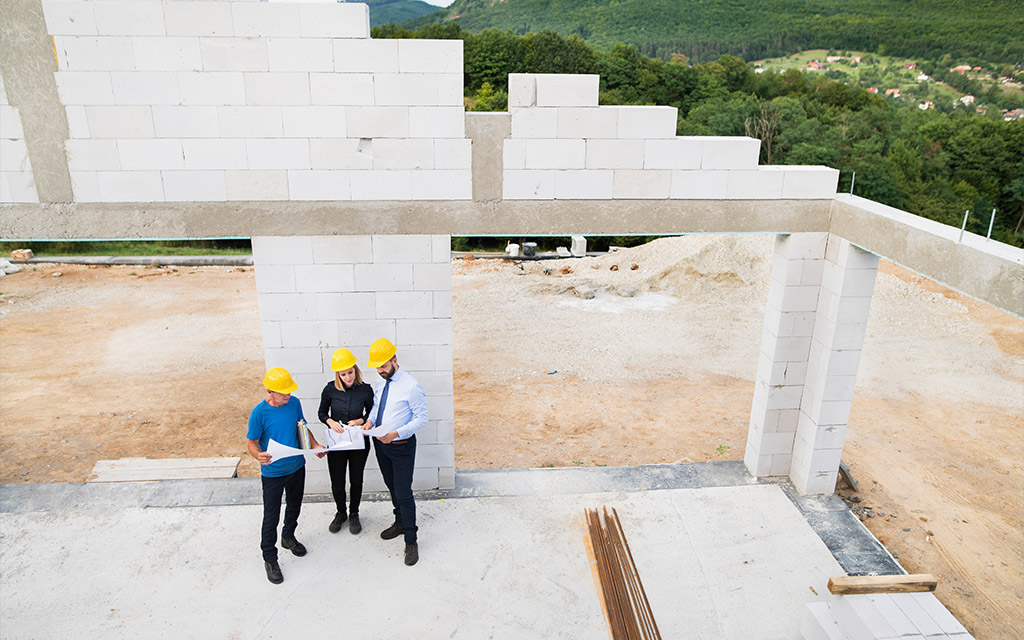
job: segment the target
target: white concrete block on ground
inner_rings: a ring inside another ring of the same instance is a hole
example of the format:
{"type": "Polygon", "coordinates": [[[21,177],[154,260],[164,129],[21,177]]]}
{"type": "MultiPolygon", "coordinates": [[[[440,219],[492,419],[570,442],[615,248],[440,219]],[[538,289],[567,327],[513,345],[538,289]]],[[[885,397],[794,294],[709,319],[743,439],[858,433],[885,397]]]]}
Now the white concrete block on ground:
{"type": "Polygon", "coordinates": [[[252,236],[251,243],[254,263],[258,272],[262,265],[288,265],[307,264],[312,261],[312,250],[313,244],[311,238],[307,236],[252,236]]]}
{"type": "Polygon", "coordinates": [[[534,74],[536,91],[534,104],[538,107],[597,107],[600,77],[596,74],[534,74]]]}
{"type": "Polygon", "coordinates": [[[316,319],[317,297],[315,293],[282,293],[278,294],[269,293],[258,296],[258,304],[261,320],[268,321],[290,321],[316,319]]]}
{"type": "Polygon", "coordinates": [[[282,348],[287,349],[306,349],[312,344],[322,348],[338,344],[338,326],[336,321],[320,321],[311,319],[298,321],[281,321],[280,326],[282,341],[282,348]]]}
{"type": "MultiPolygon", "coordinates": [[[[384,337],[397,345],[396,330],[396,319],[369,319],[367,320],[351,320],[339,322],[339,344],[358,345],[360,341],[365,341],[369,335],[373,340],[384,337]]],[[[377,378],[377,374],[366,367],[363,372],[366,378],[377,378]]],[[[365,349],[353,350],[364,364],[365,362],[365,349]]]]}

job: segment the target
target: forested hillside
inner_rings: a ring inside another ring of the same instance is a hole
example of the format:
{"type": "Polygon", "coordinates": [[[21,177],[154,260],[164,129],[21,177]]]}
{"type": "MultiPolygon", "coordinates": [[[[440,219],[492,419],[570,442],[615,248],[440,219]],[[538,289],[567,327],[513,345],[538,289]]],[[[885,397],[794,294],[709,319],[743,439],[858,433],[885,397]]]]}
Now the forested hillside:
{"type": "Polygon", "coordinates": [[[492,29],[475,34],[464,31],[457,24],[433,25],[412,32],[391,26],[373,28],[373,37],[463,38],[464,42],[467,107],[489,112],[506,109],[508,73],[596,73],[601,75],[601,104],[659,104],[679,108],[677,131],[680,135],[750,135],[762,139],[762,164],[822,164],[841,170],[840,190],[847,191],[856,171],[855,194],[958,227],[966,209],[973,211],[967,229],[985,235],[991,210],[997,209],[993,239],[1024,247],[1024,120],[1005,121],[996,107],[979,116],[972,105],[947,106],[947,111],[919,109],[916,104],[892,100],[820,74],[812,76],[798,70],[757,72],[744,61],[731,55],[697,65],[645,57],[633,46],[618,44],[605,51],[590,46],[577,36],[562,37],[549,30],[520,36],[492,29]]]}
{"type": "Polygon", "coordinates": [[[1019,0],[729,0],[456,0],[450,7],[402,25],[413,29],[435,21],[455,22],[474,33],[491,27],[519,34],[549,29],[564,36],[574,34],[603,49],[621,42],[635,45],[643,54],[668,60],[674,52],[684,54],[694,61],[711,61],[726,53],[750,60],[784,55],[811,48],[859,50],[935,60],[944,55],[997,62],[1024,63],[1024,11],[1019,0]]]}
{"type": "Polygon", "coordinates": [[[405,22],[437,11],[436,7],[420,0],[358,0],[358,1],[369,5],[370,23],[374,26],[384,24],[405,22]]]}

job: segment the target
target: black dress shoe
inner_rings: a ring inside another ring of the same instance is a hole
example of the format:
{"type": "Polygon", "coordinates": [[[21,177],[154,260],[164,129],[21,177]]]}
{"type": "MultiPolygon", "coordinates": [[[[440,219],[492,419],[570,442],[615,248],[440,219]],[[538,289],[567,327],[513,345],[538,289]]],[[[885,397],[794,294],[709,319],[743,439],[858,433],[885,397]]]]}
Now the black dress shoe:
{"type": "Polygon", "coordinates": [[[274,584],[279,584],[283,582],[283,575],[277,561],[265,561],[265,567],[268,580],[274,584]]]}
{"type": "Polygon", "coordinates": [[[405,549],[404,563],[408,566],[414,566],[418,561],[418,543],[412,543],[410,544],[406,544],[405,549]]]}
{"type": "Polygon", "coordinates": [[[306,555],[307,551],[303,544],[299,542],[294,538],[281,538],[281,545],[283,548],[288,549],[296,556],[301,557],[306,555]]]}
{"type": "Polygon", "coordinates": [[[351,514],[349,522],[349,529],[351,534],[355,535],[361,532],[362,528],[358,514],[351,514]]]}
{"type": "Polygon", "coordinates": [[[329,526],[329,531],[332,533],[336,533],[340,531],[342,524],[346,521],[347,517],[344,513],[338,512],[335,516],[329,526]]]}
{"type": "Polygon", "coordinates": [[[383,531],[382,531],[380,535],[382,539],[389,540],[397,537],[403,533],[403,529],[401,525],[396,522],[389,527],[383,531]]]}

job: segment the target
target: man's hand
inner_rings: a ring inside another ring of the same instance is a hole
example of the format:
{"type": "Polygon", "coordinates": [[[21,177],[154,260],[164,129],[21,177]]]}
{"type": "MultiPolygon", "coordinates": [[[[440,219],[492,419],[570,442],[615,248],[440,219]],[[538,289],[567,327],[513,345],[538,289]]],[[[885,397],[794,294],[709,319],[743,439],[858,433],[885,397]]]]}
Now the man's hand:
{"type": "Polygon", "coordinates": [[[326,448],[318,443],[314,442],[312,448],[314,450],[324,450],[315,454],[317,457],[322,459],[327,453],[326,448]]]}
{"type": "Polygon", "coordinates": [[[386,444],[390,443],[394,440],[398,438],[397,431],[393,430],[388,432],[383,436],[379,437],[377,439],[386,444]]]}
{"type": "Polygon", "coordinates": [[[273,457],[269,453],[265,452],[261,452],[255,457],[260,463],[262,465],[267,465],[271,463],[273,457]]]}
{"type": "Polygon", "coordinates": [[[327,424],[332,430],[338,433],[343,433],[345,429],[343,425],[337,421],[331,419],[327,419],[327,424]]]}
{"type": "Polygon", "coordinates": [[[365,420],[361,419],[352,419],[354,420],[350,420],[347,424],[349,426],[360,426],[364,425],[365,420]]]}

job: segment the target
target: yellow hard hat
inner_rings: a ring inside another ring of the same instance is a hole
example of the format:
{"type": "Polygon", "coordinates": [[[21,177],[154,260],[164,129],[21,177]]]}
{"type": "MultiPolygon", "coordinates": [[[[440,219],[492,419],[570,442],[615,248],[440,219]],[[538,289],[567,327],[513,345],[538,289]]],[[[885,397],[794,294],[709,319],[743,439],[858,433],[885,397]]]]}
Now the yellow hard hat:
{"type": "Polygon", "coordinates": [[[293,380],[290,373],[285,369],[281,367],[275,367],[268,370],[263,380],[263,385],[271,391],[283,394],[290,394],[297,390],[298,386],[293,380]]]}
{"type": "Polygon", "coordinates": [[[331,365],[332,370],[338,372],[348,370],[357,364],[357,358],[353,355],[351,351],[345,348],[339,348],[333,353],[331,365]]]}
{"type": "Polygon", "coordinates": [[[385,338],[381,338],[372,343],[369,349],[369,355],[367,365],[369,367],[376,368],[382,366],[393,357],[395,356],[397,349],[395,345],[385,338]]]}

